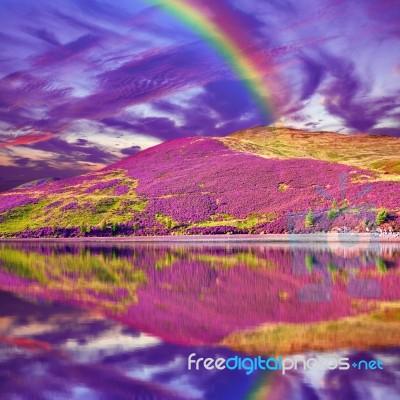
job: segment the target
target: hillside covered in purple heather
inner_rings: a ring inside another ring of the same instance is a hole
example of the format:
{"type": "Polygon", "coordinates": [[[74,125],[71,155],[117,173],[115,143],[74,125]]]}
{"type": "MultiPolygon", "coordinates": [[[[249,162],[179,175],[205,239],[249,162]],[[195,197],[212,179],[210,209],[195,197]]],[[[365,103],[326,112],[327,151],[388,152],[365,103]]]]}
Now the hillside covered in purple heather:
{"type": "Polygon", "coordinates": [[[350,136],[332,133],[311,133],[281,128],[255,128],[223,138],[190,137],[166,142],[135,154],[100,171],[64,180],[55,180],[12,190],[0,194],[0,236],[5,237],[54,237],[138,235],[157,235],[291,233],[356,231],[361,232],[400,231],[400,139],[382,136],[350,136]]]}

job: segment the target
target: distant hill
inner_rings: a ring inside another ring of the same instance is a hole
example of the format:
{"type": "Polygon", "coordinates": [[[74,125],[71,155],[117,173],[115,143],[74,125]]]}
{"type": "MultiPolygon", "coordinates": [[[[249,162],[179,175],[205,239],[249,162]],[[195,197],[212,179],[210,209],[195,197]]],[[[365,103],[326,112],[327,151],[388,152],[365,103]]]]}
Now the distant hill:
{"type": "Polygon", "coordinates": [[[22,184],[14,188],[14,190],[17,189],[22,189],[31,188],[43,185],[44,184],[57,181],[61,179],[59,178],[41,178],[43,179],[39,179],[22,184]]]}
{"type": "Polygon", "coordinates": [[[350,136],[334,133],[310,133],[289,129],[263,127],[239,132],[225,138],[206,138],[192,137],[169,141],[135,154],[100,171],[77,177],[10,191],[0,194],[0,235],[25,237],[48,236],[80,236],[261,233],[400,230],[400,139],[382,136],[350,136]]]}

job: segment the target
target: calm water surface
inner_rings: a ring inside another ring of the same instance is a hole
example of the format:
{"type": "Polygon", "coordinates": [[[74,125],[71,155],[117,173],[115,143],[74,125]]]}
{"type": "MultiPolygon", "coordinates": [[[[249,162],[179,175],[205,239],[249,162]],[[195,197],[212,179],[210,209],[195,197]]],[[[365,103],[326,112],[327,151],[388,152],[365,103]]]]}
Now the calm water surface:
{"type": "MultiPolygon", "coordinates": [[[[292,324],[303,326],[371,314],[375,304],[384,302],[397,312],[400,299],[400,246],[376,244],[325,244],[311,245],[297,244],[253,245],[247,244],[185,245],[129,244],[117,245],[38,242],[0,243],[0,398],[9,399],[204,399],[208,400],[243,399],[400,399],[400,346],[377,342],[372,346],[347,346],[338,348],[328,344],[323,353],[311,343],[305,343],[306,350],[296,349],[295,354],[345,356],[354,361],[365,359],[381,359],[384,363],[384,370],[289,371],[284,377],[280,371],[269,372],[257,371],[248,376],[244,371],[187,370],[187,358],[192,352],[201,357],[216,357],[247,356],[246,352],[237,352],[220,344],[224,339],[235,333],[256,329],[265,324],[292,324]]],[[[398,325],[398,313],[388,313],[391,327],[398,325]]],[[[264,351],[263,356],[278,356],[264,351]]]]}

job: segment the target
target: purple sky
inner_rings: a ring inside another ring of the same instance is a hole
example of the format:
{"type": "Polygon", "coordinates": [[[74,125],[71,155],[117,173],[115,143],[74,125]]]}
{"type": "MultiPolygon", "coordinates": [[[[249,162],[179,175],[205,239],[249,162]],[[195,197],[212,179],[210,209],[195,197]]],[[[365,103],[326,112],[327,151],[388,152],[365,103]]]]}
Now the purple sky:
{"type": "Polygon", "coordinates": [[[308,130],[332,130],[352,134],[359,132],[380,133],[400,136],[400,2],[396,0],[215,0],[195,0],[226,33],[240,38],[247,56],[269,65],[265,72],[276,111],[274,118],[266,119],[245,84],[225,61],[218,50],[197,33],[196,27],[157,6],[157,2],[148,0],[80,0],[1,0],[0,5],[0,174],[0,191],[33,179],[52,176],[66,177],[101,167],[130,154],[168,139],[187,136],[222,136],[241,129],[263,124],[279,123],[308,130]]]}

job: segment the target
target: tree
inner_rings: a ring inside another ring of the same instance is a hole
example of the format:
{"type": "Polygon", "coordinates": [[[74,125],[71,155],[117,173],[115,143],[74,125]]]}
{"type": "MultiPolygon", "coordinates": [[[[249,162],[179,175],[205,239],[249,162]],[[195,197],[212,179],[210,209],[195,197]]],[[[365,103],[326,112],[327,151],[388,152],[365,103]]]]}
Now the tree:
{"type": "Polygon", "coordinates": [[[383,209],[384,210],[379,211],[376,217],[376,224],[378,225],[382,225],[387,220],[388,214],[387,210],[383,209]]]}
{"type": "Polygon", "coordinates": [[[166,223],[166,227],[169,231],[170,230],[172,229],[174,224],[173,225],[173,221],[172,218],[168,217],[167,216],[165,221],[166,223]]]}
{"type": "Polygon", "coordinates": [[[313,227],[315,222],[313,214],[311,210],[307,213],[305,220],[305,226],[306,228],[310,228],[313,227]]]}
{"type": "Polygon", "coordinates": [[[85,235],[88,231],[87,227],[85,223],[82,223],[80,227],[80,230],[81,234],[85,235]]]}

